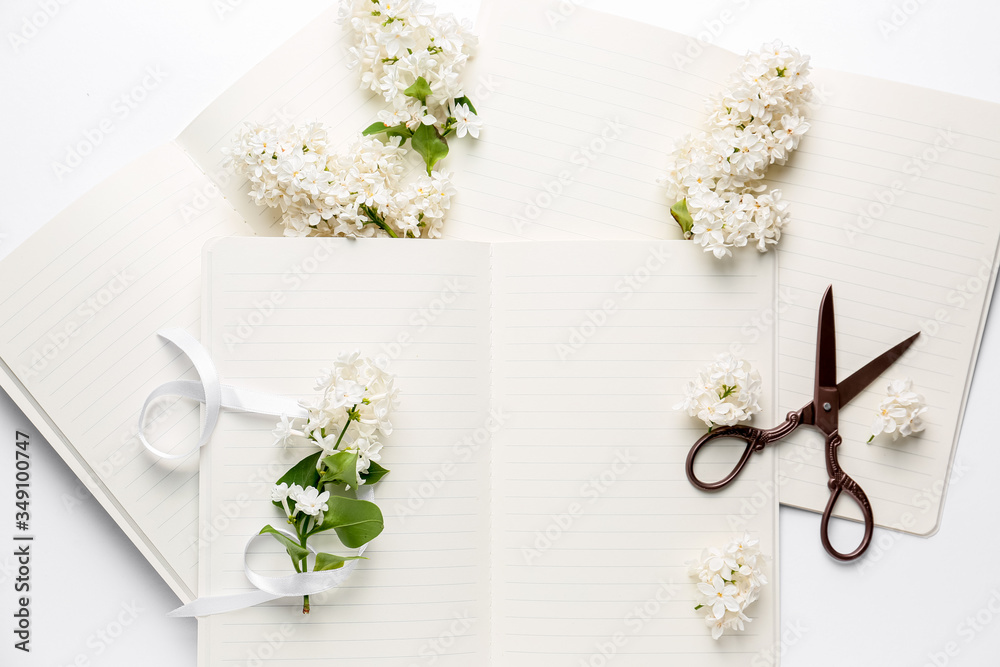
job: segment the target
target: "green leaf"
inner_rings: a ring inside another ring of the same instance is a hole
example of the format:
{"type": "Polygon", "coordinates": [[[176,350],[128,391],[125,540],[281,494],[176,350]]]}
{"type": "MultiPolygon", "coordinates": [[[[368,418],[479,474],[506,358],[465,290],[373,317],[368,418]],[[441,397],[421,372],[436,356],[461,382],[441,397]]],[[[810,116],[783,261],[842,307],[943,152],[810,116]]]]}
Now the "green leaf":
{"type": "Polygon", "coordinates": [[[421,124],[413,134],[411,142],[413,148],[423,157],[427,167],[427,173],[431,174],[434,165],[448,154],[449,150],[448,144],[435,126],[421,124]]]}
{"type": "MultiPolygon", "coordinates": [[[[285,483],[290,487],[296,484],[304,488],[309,486],[318,487],[320,477],[317,467],[318,459],[322,452],[317,452],[304,458],[284,474],[275,484],[285,483]]],[[[280,502],[273,502],[275,506],[283,510],[282,506],[280,502]]],[[[294,509],[294,501],[289,499],[289,507],[294,509]]]]}
{"type": "Polygon", "coordinates": [[[383,133],[390,137],[397,136],[402,137],[404,141],[412,137],[412,133],[404,123],[394,126],[390,126],[381,122],[376,122],[363,131],[363,135],[368,136],[383,133]]]}
{"type": "Polygon", "coordinates": [[[691,230],[693,226],[693,219],[688,211],[686,199],[682,199],[671,207],[670,212],[672,216],[681,228],[685,238],[690,238],[691,230]]]}
{"type": "Polygon", "coordinates": [[[473,113],[478,115],[478,112],[473,104],[470,99],[466,95],[461,97],[455,98],[454,102],[456,106],[460,104],[466,104],[469,109],[473,113]]]}
{"type": "Polygon", "coordinates": [[[287,552],[292,559],[297,562],[307,557],[309,552],[296,542],[287,537],[286,535],[269,525],[267,525],[261,530],[259,534],[270,534],[279,542],[285,546],[287,552]]]}
{"type": "Polygon", "coordinates": [[[325,513],[323,523],[312,530],[309,535],[330,530],[335,530],[341,542],[348,548],[357,548],[369,542],[380,534],[384,527],[384,519],[378,506],[371,502],[337,496],[331,496],[327,504],[329,508],[325,513]]]}
{"type": "Polygon", "coordinates": [[[361,556],[344,557],[322,552],[318,552],[316,557],[314,571],[321,571],[338,569],[344,565],[346,561],[350,560],[365,559],[361,556]]]}
{"type": "Polygon", "coordinates": [[[325,457],[323,461],[327,468],[320,479],[321,483],[344,484],[353,487],[357,486],[357,462],[358,454],[356,450],[354,451],[341,451],[329,456],[325,457]]]}
{"type": "Polygon", "coordinates": [[[389,126],[382,122],[375,122],[364,130],[362,133],[365,136],[382,133],[386,132],[389,128],[389,126]]]}
{"type": "Polygon", "coordinates": [[[426,99],[432,92],[428,83],[424,77],[418,77],[414,84],[404,90],[404,95],[417,99],[426,106],[426,99]]]}
{"type": "Polygon", "coordinates": [[[385,476],[390,471],[373,461],[369,462],[369,471],[366,473],[362,473],[361,476],[367,485],[375,484],[385,476]]]}

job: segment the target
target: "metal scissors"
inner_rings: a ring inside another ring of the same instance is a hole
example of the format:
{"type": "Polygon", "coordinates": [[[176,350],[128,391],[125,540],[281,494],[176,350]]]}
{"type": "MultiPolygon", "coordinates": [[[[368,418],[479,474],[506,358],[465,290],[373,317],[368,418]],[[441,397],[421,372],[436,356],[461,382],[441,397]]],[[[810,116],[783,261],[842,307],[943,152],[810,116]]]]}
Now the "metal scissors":
{"type": "Polygon", "coordinates": [[[712,430],[697,441],[689,452],[686,463],[687,477],[694,486],[707,491],[718,490],[732,482],[742,470],[754,452],[762,451],[765,446],[780,441],[802,425],[817,427],[826,437],[826,466],[829,479],[828,484],[831,494],[821,520],[821,540],[826,551],[837,560],[850,561],[862,556],[871,542],[874,526],[873,512],[868,498],[858,484],[841,469],[838,460],[838,448],[842,442],[838,429],[838,411],[888,369],[913,343],[920,333],[915,334],[885,352],[838,384],[836,380],[836,339],[832,284],[826,290],[819,309],[814,396],[812,400],[798,411],[789,412],[784,422],[774,428],[765,430],[750,426],[730,426],[712,430]],[[746,447],[735,467],[725,478],[713,483],[707,483],[698,479],[694,472],[695,459],[699,451],[711,442],[723,438],[737,439],[746,442],[746,447]],[[850,495],[861,509],[864,519],[864,536],[859,546],[850,553],[839,553],[832,545],[829,538],[829,524],[836,502],[843,491],[850,495]]]}

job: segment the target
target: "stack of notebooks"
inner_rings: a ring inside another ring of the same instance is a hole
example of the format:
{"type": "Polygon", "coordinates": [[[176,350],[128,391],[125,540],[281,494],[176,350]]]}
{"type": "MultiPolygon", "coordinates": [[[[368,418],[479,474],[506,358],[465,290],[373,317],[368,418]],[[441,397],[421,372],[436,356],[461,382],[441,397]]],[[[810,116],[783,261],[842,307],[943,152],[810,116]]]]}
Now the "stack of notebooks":
{"type": "MultiPolygon", "coordinates": [[[[155,335],[164,327],[184,327],[208,347],[225,382],[268,392],[307,398],[316,372],[342,350],[390,354],[405,396],[383,456],[392,473],[379,487],[387,527],[347,586],[315,597],[309,618],[293,599],[199,620],[199,665],[247,661],[270,630],[291,626],[267,664],[392,665],[578,665],[611,650],[635,664],[659,664],[664,656],[726,667],[770,655],[779,629],[777,503],[821,512],[828,496],[820,435],[804,431],[761,457],[723,493],[699,493],[684,479],[683,458],[703,428],[671,407],[698,368],[733,345],[762,373],[765,393],[757,423],[768,427],[812,397],[816,304],[827,284],[835,285],[841,378],[916,330],[924,335],[890,374],[911,377],[929,404],[926,432],[913,439],[867,443],[870,417],[884,383],[879,381],[841,412],[841,464],[867,490],[880,526],[926,536],[936,532],[997,269],[1000,157],[995,105],[846,74],[816,70],[822,101],[810,114],[812,128],[788,166],[768,173],[792,203],[793,221],[775,253],[743,252],[723,263],[680,240],[657,179],[673,140],[702,123],[704,98],[720,88],[741,57],[710,46],[693,63],[674,60],[689,41],[682,35],[581,9],[553,28],[535,2],[485,2],[480,51],[465,79],[487,127],[480,140],[456,142],[447,161],[459,191],[442,241],[366,241],[266,238],[281,234],[274,211],[253,205],[244,183],[224,172],[221,150],[245,121],[325,121],[341,142],[371,122],[382,101],[358,89],[333,12],[317,20],[215,101],[173,142],[151,152],[80,199],[0,263],[0,383],[183,601],[247,590],[241,559],[244,541],[274,518],[267,487],[300,452],[272,447],[271,418],[226,412],[207,449],[179,462],[157,460],[137,440],[138,411],[150,390],[168,380],[197,377],[187,360],[155,335]],[[714,642],[696,612],[684,562],[745,529],[759,535],[771,575],[747,632],[714,642]]],[[[161,450],[189,447],[201,427],[197,405],[181,401],[154,409],[149,428],[161,450]]],[[[264,574],[287,574],[287,559],[274,549],[254,563],[264,574]]]]}

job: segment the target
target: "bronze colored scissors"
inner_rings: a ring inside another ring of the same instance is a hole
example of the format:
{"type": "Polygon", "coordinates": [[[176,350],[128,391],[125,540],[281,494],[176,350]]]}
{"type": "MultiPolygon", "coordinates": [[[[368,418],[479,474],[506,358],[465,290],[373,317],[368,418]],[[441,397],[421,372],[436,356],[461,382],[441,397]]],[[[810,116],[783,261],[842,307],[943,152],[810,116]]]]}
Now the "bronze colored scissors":
{"type": "Polygon", "coordinates": [[[766,430],[748,426],[732,426],[715,429],[700,438],[690,450],[686,463],[687,477],[694,486],[709,491],[721,489],[733,481],[748,462],[752,454],[786,437],[802,424],[817,427],[826,436],[826,465],[829,478],[828,484],[831,494],[821,520],[821,538],[823,546],[830,555],[841,561],[851,561],[862,555],[871,543],[874,526],[873,512],[868,498],[858,484],[841,469],[838,460],[838,448],[842,442],[838,429],[838,411],[882,374],[913,344],[919,333],[913,335],[882,354],[838,384],[836,380],[836,339],[832,285],[826,290],[819,309],[814,398],[800,410],[788,413],[784,422],[776,427],[766,430]],[[731,438],[746,441],[746,448],[733,470],[725,478],[713,483],[706,483],[696,477],[694,471],[695,457],[704,446],[719,438],[731,438]],[[852,497],[863,512],[865,533],[861,543],[853,552],[845,554],[834,549],[829,538],[829,524],[836,502],[843,491],[852,497]]]}

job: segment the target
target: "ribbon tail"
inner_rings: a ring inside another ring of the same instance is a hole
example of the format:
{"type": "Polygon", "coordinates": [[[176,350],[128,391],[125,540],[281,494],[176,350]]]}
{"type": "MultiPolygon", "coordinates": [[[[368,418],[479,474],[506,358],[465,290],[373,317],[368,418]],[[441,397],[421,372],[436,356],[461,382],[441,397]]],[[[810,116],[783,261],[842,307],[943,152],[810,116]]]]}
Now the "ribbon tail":
{"type": "Polygon", "coordinates": [[[259,590],[234,595],[199,598],[168,613],[167,616],[176,618],[209,616],[243,609],[274,600],[279,599],[284,596],[259,590]]]}

